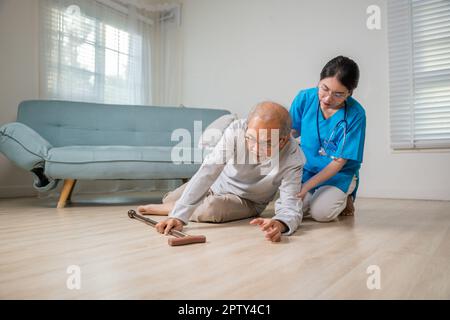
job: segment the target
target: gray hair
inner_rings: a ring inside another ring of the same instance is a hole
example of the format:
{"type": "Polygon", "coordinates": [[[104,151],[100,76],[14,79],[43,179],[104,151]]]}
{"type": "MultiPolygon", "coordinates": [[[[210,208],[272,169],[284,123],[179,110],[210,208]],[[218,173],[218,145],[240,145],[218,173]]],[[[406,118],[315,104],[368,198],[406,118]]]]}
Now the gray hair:
{"type": "Polygon", "coordinates": [[[257,117],[265,121],[269,121],[274,120],[278,121],[280,128],[280,137],[288,136],[291,132],[292,122],[290,115],[286,108],[282,106],[282,105],[272,101],[263,101],[254,106],[250,112],[247,118],[248,123],[253,119],[257,117]]]}

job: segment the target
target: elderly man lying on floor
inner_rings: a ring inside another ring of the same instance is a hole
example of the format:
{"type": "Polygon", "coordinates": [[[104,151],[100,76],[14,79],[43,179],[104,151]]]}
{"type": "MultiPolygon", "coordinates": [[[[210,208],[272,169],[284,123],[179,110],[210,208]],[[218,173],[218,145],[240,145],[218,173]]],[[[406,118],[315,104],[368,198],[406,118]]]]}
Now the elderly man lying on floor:
{"type": "Polygon", "coordinates": [[[158,223],[156,227],[159,232],[167,234],[173,228],[179,230],[190,221],[201,222],[225,222],[258,216],[274,198],[279,189],[280,196],[275,203],[275,216],[271,219],[255,218],[249,224],[259,225],[269,241],[280,241],[282,234],[291,235],[299,226],[302,219],[302,201],[296,195],[301,188],[301,180],[305,158],[295,139],[291,137],[291,121],[288,111],[280,105],[273,102],[262,102],[253,108],[247,119],[240,119],[233,122],[228,126],[215,148],[207,155],[200,168],[189,182],[170,192],[164,197],[162,204],[151,204],[138,207],[140,214],[167,215],[170,217],[158,223]]]}

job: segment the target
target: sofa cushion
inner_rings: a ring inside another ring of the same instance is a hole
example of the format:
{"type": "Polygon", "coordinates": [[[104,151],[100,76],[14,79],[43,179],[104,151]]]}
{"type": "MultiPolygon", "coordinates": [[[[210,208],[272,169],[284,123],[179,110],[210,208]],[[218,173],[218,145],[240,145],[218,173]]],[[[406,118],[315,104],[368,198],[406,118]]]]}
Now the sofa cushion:
{"type": "Polygon", "coordinates": [[[212,121],[225,114],[230,114],[227,110],[200,108],[114,105],[80,102],[49,100],[31,100],[20,103],[17,118],[17,122],[23,123],[32,128],[51,143],[54,147],[75,146],[79,145],[104,146],[124,145],[131,146],[160,146],[164,147],[177,145],[178,141],[171,139],[176,129],[183,129],[192,136],[191,147],[196,147],[197,142],[195,129],[199,127],[202,132],[212,121]]]}
{"type": "Polygon", "coordinates": [[[183,156],[180,152],[185,152],[191,155],[186,162],[190,162],[194,161],[193,152],[203,153],[200,149],[169,147],[147,147],[125,146],[70,146],[50,149],[46,158],[47,162],[56,162],[76,164],[80,163],[103,162],[125,161],[160,162],[178,162],[183,156]]]}
{"type": "Polygon", "coordinates": [[[125,146],[72,146],[68,147],[53,148],[49,150],[45,167],[45,172],[48,176],[59,179],[122,179],[168,179],[187,178],[192,176],[199,167],[203,158],[203,151],[199,149],[186,148],[186,149],[167,147],[147,147],[125,146]],[[182,158],[187,162],[181,162],[182,158]]]}

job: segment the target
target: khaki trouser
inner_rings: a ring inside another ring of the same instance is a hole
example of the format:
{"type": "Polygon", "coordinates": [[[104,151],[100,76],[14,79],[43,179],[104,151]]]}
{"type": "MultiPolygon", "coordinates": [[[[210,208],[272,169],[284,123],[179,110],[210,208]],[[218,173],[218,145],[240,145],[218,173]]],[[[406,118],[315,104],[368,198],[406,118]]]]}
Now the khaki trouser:
{"type": "MultiPolygon", "coordinates": [[[[213,193],[210,188],[206,197],[202,200],[201,204],[197,206],[193,214],[190,219],[190,221],[199,222],[207,222],[220,223],[249,218],[257,215],[256,209],[254,204],[252,201],[241,198],[238,196],[233,194],[217,195],[213,193]]],[[[163,198],[162,202],[165,203],[176,202],[181,196],[187,184],[187,182],[176,189],[166,194],[163,198]]]]}
{"type": "Polygon", "coordinates": [[[322,222],[328,222],[337,218],[346,207],[347,198],[355,189],[357,181],[355,176],[354,177],[346,193],[334,186],[323,186],[317,189],[314,193],[308,192],[303,201],[303,211],[306,216],[311,216],[314,220],[322,222]]]}

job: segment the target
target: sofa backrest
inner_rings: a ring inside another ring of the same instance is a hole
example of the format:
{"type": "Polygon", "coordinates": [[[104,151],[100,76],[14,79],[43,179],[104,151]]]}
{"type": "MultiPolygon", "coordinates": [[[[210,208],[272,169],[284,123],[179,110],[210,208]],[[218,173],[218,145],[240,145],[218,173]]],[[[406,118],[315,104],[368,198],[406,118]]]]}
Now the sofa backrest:
{"type": "Polygon", "coordinates": [[[189,131],[194,145],[194,121],[202,121],[202,132],[213,121],[223,115],[231,113],[227,110],[178,107],[167,107],[124,105],[112,105],[92,103],[49,100],[29,100],[19,104],[17,121],[27,125],[39,133],[55,147],[77,145],[120,145],[143,146],[174,146],[180,141],[171,141],[172,132],[176,129],[183,128],[189,131]]]}

